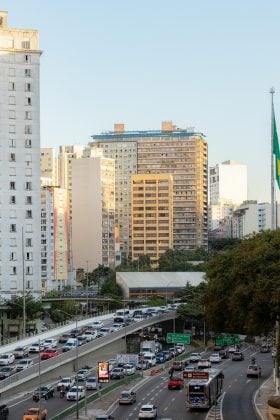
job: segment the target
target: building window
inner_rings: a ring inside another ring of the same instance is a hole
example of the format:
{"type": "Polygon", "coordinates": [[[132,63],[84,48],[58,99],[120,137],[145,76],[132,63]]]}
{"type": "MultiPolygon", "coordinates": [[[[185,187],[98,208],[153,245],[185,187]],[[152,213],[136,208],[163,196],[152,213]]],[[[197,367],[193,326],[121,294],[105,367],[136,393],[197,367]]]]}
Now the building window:
{"type": "Polygon", "coordinates": [[[26,268],[26,275],[32,275],[33,273],[33,268],[29,266],[27,267],[26,268]]]}
{"type": "Polygon", "coordinates": [[[10,232],[16,232],[16,224],[11,224],[10,227],[10,232]]]}
{"type": "Polygon", "coordinates": [[[10,181],[10,190],[15,190],[16,187],[14,186],[16,185],[14,181],[10,181]]]}
{"type": "Polygon", "coordinates": [[[28,190],[32,190],[32,183],[30,182],[26,182],[25,185],[25,189],[28,190]]]}
{"type": "Polygon", "coordinates": [[[9,119],[15,119],[16,117],[16,115],[15,110],[9,110],[9,119]]]}
{"type": "Polygon", "coordinates": [[[32,162],[32,154],[30,153],[26,153],[25,160],[27,162],[32,162]]]}
{"type": "Polygon", "coordinates": [[[26,255],[26,260],[31,261],[33,260],[33,253],[31,252],[27,252],[26,255]]]}
{"type": "Polygon", "coordinates": [[[32,218],[32,210],[27,210],[26,213],[26,218],[28,219],[32,218]]]}
{"type": "Polygon", "coordinates": [[[25,111],[25,120],[31,120],[32,118],[31,111],[25,111]]]}
{"type": "Polygon", "coordinates": [[[16,252],[10,252],[10,261],[15,261],[17,259],[16,256],[16,252]]]}
{"type": "Polygon", "coordinates": [[[9,96],[9,105],[15,105],[16,103],[15,96],[9,96]]]}
{"type": "Polygon", "coordinates": [[[10,153],[9,155],[9,159],[11,162],[15,162],[16,161],[16,157],[15,153],[10,153]]]}
{"type": "Polygon", "coordinates": [[[8,72],[9,77],[15,77],[16,76],[16,72],[15,68],[9,68],[9,74],[8,72]]]}
{"type": "Polygon", "coordinates": [[[32,146],[32,140],[30,139],[25,139],[25,148],[31,148],[32,146]]]}
{"type": "Polygon", "coordinates": [[[25,105],[30,106],[32,105],[32,101],[31,97],[25,97],[25,105]]]}
{"type": "Polygon", "coordinates": [[[15,91],[16,87],[15,82],[9,82],[8,86],[8,90],[11,91],[15,91]]]}
{"type": "Polygon", "coordinates": [[[16,196],[12,195],[11,197],[10,195],[10,204],[16,204],[16,196]]]}
{"type": "Polygon", "coordinates": [[[9,139],[9,147],[15,148],[16,146],[16,140],[14,139],[9,139]]]}
{"type": "Polygon", "coordinates": [[[31,83],[25,83],[25,92],[31,92],[31,83]]]}
{"type": "Polygon", "coordinates": [[[31,77],[31,69],[25,69],[25,77],[31,77]]]}
{"type": "Polygon", "coordinates": [[[32,134],[32,126],[30,125],[25,125],[25,132],[24,130],[25,134],[32,134]]]}
{"type": "Polygon", "coordinates": [[[32,196],[26,196],[25,200],[25,204],[32,204],[32,196]]]}
{"type": "Polygon", "coordinates": [[[17,271],[16,266],[12,266],[11,269],[12,267],[12,272],[11,273],[12,275],[16,275],[17,273],[17,271]]]}
{"type": "Polygon", "coordinates": [[[31,55],[26,54],[24,57],[24,62],[26,63],[30,63],[31,61],[31,55]]]}
{"type": "Polygon", "coordinates": [[[32,238],[26,238],[26,247],[32,247],[32,238]]]}
{"type": "Polygon", "coordinates": [[[9,133],[15,134],[16,132],[16,126],[14,125],[9,125],[9,133]]]}
{"type": "Polygon", "coordinates": [[[22,41],[22,48],[25,49],[30,49],[30,41],[22,41]]]}

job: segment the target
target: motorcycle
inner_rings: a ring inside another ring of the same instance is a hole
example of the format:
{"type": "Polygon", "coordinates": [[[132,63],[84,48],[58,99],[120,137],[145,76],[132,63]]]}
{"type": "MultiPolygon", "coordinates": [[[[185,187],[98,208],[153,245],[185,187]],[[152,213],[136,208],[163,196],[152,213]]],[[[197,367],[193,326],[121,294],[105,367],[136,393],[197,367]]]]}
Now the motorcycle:
{"type": "Polygon", "coordinates": [[[60,398],[64,398],[65,397],[65,393],[66,393],[65,389],[61,388],[60,391],[60,398]]]}

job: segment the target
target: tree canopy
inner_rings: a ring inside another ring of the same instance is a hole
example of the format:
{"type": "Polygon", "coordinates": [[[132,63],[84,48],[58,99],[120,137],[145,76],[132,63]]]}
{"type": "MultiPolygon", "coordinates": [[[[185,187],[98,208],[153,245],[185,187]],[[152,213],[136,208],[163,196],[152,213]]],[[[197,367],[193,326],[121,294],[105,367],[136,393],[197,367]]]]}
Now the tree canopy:
{"type": "Polygon", "coordinates": [[[209,261],[206,268],[207,286],[205,297],[206,313],[206,322],[217,332],[257,334],[270,332],[273,327],[276,315],[280,313],[280,229],[273,231],[266,231],[243,240],[233,248],[221,254],[209,261]]]}
{"type": "MultiPolygon", "coordinates": [[[[26,321],[33,321],[41,317],[44,312],[44,310],[40,300],[35,300],[33,296],[29,293],[26,293],[25,298],[25,307],[26,321]]],[[[14,319],[23,318],[23,296],[16,296],[6,302],[8,310],[9,318],[14,319]]]]}
{"type": "Polygon", "coordinates": [[[179,271],[204,271],[204,261],[208,261],[209,257],[208,252],[202,247],[195,250],[168,250],[160,257],[158,271],[164,272],[179,271]],[[194,260],[196,262],[201,262],[198,264],[193,264],[194,260]]]}

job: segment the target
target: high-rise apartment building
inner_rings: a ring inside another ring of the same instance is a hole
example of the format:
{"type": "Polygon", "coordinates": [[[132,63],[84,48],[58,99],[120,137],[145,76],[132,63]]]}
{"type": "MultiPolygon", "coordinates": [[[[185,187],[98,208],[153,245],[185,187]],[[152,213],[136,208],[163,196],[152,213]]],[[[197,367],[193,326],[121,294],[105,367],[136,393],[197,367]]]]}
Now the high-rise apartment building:
{"type": "Polygon", "coordinates": [[[116,206],[115,211],[115,221],[119,233],[120,247],[120,251],[127,256],[129,255],[130,245],[130,239],[131,235],[130,231],[131,227],[131,183],[130,176],[137,173],[137,139],[131,132],[124,132],[125,128],[123,124],[115,124],[113,132],[92,136],[94,141],[89,146],[93,148],[101,148],[103,151],[103,156],[107,158],[114,159],[115,163],[115,202],[116,206]]]}
{"type": "Polygon", "coordinates": [[[209,183],[210,191],[209,220],[209,229],[212,231],[216,231],[218,236],[221,222],[224,219],[231,216],[233,211],[242,203],[247,200],[247,166],[232,160],[229,160],[210,168],[210,185],[209,183]]]}
{"type": "Polygon", "coordinates": [[[3,298],[8,298],[27,290],[37,298],[41,295],[40,236],[40,94],[40,85],[39,78],[41,53],[38,42],[38,31],[29,29],[12,29],[7,26],[7,12],[0,11],[0,18],[0,162],[0,294],[3,298]]]}
{"type": "Polygon", "coordinates": [[[97,268],[99,264],[108,267],[115,267],[115,261],[115,164],[114,160],[98,156],[73,159],[72,164],[72,237],[73,261],[75,270],[82,269],[91,271],[97,268]]]}
{"type": "Polygon", "coordinates": [[[47,186],[42,188],[41,193],[41,276],[42,290],[43,294],[52,290],[60,290],[68,284],[68,234],[69,226],[67,200],[67,190],[56,187],[47,186]]]}
{"type": "Polygon", "coordinates": [[[55,153],[55,149],[53,148],[41,148],[40,155],[41,179],[42,178],[44,178],[44,183],[50,185],[55,186],[59,186],[58,175],[58,160],[55,153]],[[48,180],[50,181],[45,181],[48,180]]]}
{"type": "Polygon", "coordinates": [[[197,133],[192,129],[180,129],[168,122],[163,122],[161,130],[141,131],[124,131],[124,124],[118,124],[113,132],[92,136],[93,140],[91,147],[103,148],[105,157],[115,158],[116,176],[116,219],[119,231],[121,248],[127,255],[131,244],[131,176],[136,173],[143,174],[172,174],[173,178],[173,246],[177,249],[193,249],[200,246],[207,247],[208,240],[207,231],[207,173],[208,155],[207,144],[202,133],[197,133]]]}
{"type": "Polygon", "coordinates": [[[131,176],[132,190],[131,208],[132,218],[132,239],[131,254],[133,260],[138,259],[141,255],[145,255],[149,256],[153,267],[157,267],[159,258],[167,249],[173,249],[173,177],[169,174],[139,174],[131,176]]]}

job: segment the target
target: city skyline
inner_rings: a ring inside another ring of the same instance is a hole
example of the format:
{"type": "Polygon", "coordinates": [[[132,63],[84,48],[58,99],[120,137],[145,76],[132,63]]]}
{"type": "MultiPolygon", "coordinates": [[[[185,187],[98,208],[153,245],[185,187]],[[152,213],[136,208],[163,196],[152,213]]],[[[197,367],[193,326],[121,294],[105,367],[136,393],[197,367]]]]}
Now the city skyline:
{"type": "Polygon", "coordinates": [[[263,3],[259,1],[237,2],[226,5],[220,0],[209,3],[202,1],[194,4],[177,0],[173,2],[162,1],[131,3],[126,0],[102,3],[92,0],[79,9],[76,2],[62,0],[52,8],[52,2],[38,6],[37,2],[30,0],[24,3],[17,0],[10,2],[3,0],[0,9],[8,11],[8,27],[38,29],[43,53],[41,60],[41,147],[57,147],[64,144],[88,144],[91,135],[113,129],[113,123],[125,122],[127,130],[159,129],[161,120],[172,120],[180,127],[195,127],[196,131],[205,133],[209,148],[209,166],[231,159],[248,166],[248,198],[270,202],[270,87],[274,85],[276,92],[274,99],[277,127],[280,120],[279,77],[280,59],[275,53],[280,32],[276,19],[280,10],[280,4],[273,0],[263,3]]]}

